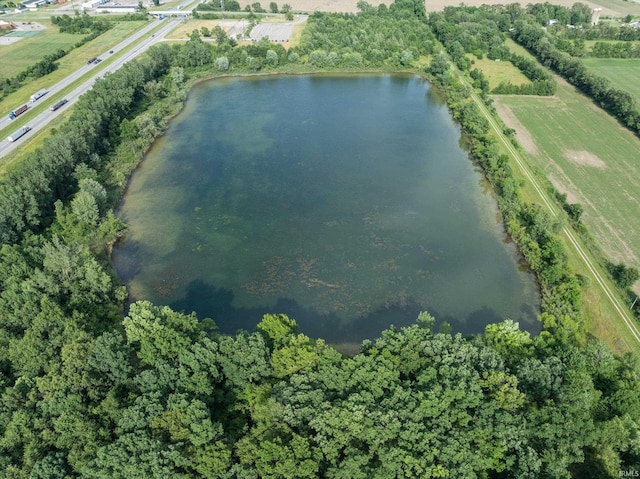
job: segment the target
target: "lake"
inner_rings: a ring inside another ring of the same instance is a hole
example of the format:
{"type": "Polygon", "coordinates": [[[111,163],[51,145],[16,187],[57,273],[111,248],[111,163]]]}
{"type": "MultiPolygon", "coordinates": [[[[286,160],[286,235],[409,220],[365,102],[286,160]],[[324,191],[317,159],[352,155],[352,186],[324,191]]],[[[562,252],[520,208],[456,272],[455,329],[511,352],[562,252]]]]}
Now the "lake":
{"type": "Polygon", "coordinates": [[[185,106],[134,173],[118,214],[130,226],[126,239],[113,250],[113,262],[120,279],[126,283],[132,300],[144,299],[213,319],[221,331],[252,330],[265,313],[286,313],[297,321],[302,332],[334,344],[354,344],[377,335],[391,324],[398,327],[413,324],[419,311],[427,311],[462,334],[482,332],[487,324],[509,318],[531,332],[538,332],[539,294],[533,275],[525,268],[499,220],[496,203],[482,177],[460,145],[460,131],[430,85],[418,77],[405,75],[325,75],[229,78],[203,82],[193,87],[185,106]]]}

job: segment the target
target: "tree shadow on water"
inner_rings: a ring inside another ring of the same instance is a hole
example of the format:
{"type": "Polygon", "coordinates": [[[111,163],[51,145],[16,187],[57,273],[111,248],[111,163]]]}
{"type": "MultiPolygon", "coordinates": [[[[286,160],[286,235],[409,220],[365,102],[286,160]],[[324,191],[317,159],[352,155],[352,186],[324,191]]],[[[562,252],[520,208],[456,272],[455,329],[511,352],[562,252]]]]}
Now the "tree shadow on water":
{"type": "Polygon", "coordinates": [[[454,316],[440,314],[428,305],[422,305],[411,299],[403,301],[402,304],[390,304],[382,306],[345,324],[336,314],[323,314],[307,307],[290,298],[280,297],[274,306],[239,307],[233,306],[234,292],[229,289],[209,284],[201,280],[194,280],[188,285],[185,297],[168,305],[173,309],[189,313],[194,310],[200,319],[208,317],[213,319],[221,333],[233,334],[239,330],[253,331],[264,315],[270,313],[285,314],[296,321],[302,333],[313,338],[321,338],[330,344],[340,344],[344,343],[359,344],[365,339],[374,339],[391,326],[398,328],[414,325],[420,312],[427,311],[436,319],[434,329],[436,333],[444,322],[448,323],[452,332],[466,335],[483,333],[486,325],[504,320],[496,311],[485,306],[469,314],[462,320],[454,316]]]}
{"type": "Polygon", "coordinates": [[[201,280],[194,280],[188,285],[185,297],[168,305],[173,309],[189,313],[193,311],[201,318],[212,318],[221,333],[232,334],[239,330],[253,331],[266,313],[283,313],[296,320],[301,333],[313,338],[321,338],[330,343],[359,343],[365,339],[373,339],[379,336],[381,332],[392,324],[398,327],[408,326],[415,323],[417,315],[424,309],[412,301],[404,305],[390,305],[379,308],[366,316],[362,316],[345,325],[336,314],[320,313],[299,303],[293,299],[285,297],[279,298],[274,306],[267,305],[249,308],[234,306],[233,301],[235,296],[232,290],[209,284],[201,280]]]}
{"type": "Polygon", "coordinates": [[[232,290],[209,284],[201,280],[194,280],[188,285],[185,297],[168,305],[175,310],[189,312],[194,311],[200,319],[208,317],[213,319],[221,333],[232,334],[239,330],[253,331],[264,315],[270,313],[283,313],[296,320],[301,332],[311,337],[328,339],[326,332],[339,328],[340,319],[335,315],[319,313],[302,305],[290,298],[279,298],[274,306],[265,305],[251,308],[234,306],[233,301],[235,296],[232,290]]]}

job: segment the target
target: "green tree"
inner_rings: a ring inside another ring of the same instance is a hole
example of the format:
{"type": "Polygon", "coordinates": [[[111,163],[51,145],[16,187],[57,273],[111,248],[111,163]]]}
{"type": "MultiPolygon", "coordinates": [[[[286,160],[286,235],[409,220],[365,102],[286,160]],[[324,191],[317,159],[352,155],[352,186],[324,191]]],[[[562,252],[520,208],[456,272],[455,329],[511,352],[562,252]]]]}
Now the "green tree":
{"type": "Polygon", "coordinates": [[[213,30],[213,35],[215,38],[217,45],[221,45],[228,41],[228,36],[226,32],[218,25],[216,25],[216,26],[213,30]]]}
{"type": "Polygon", "coordinates": [[[224,56],[216,58],[214,63],[217,70],[220,71],[227,71],[229,68],[229,59],[225,56],[224,56]]]}
{"type": "Polygon", "coordinates": [[[440,53],[433,58],[430,64],[429,69],[429,73],[435,77],[441,76],[449,70],[449,64],[447,58],[444,54],[440,53]]]}
{"type": "Polygon", "coordinates": [[[266,53],[266,57],[265,60],[267,65],[274,67],[278,65],[278,59],[279,61],[278,54],[273,50],[269,49],[266,53]]]}
{"type": "Polygon", "coordinates": [[[288,344],[291,338],[297,335],[298,331],[298,326],[296,322],[283,314],[276,315],[274,314],[266,314],[260,323],[256,326],[256,330],[263,335],[266,343],[271,350],[279,349],[288,344]]]}
{"type": "Polygon", "coordinates": [[[187,349],[192,341],[203,336],[200,326],[194,314],[188,315],[174,312],[168,307],[157,307],[145,300],[131,305],[129,315],[122,320],[128,344],[134,345],[138,351],[137,355],[142,364],[154,365],[160,359],[168,360],[177,358],[182,350],[187,349]]]}
{"type": "Polygon", "coordinates": [[[212,56],[211,51],[208,45],[204,44],[197,30],[194,30],[189,37],[189,39],[180,51],[179,60],[181,64],[180,66],[189,67],[198,67],[212,62],[212,56]]]}
{"type": "Polygon", "coordinates": [[[611,275],[614,280],[621,288],[625,289],[629,288],[640,278],[640,274],[636,268],[632,267],[628,267],[621,263],[617,264],[609,263],[608,265],[608,269],[611,275]]]}

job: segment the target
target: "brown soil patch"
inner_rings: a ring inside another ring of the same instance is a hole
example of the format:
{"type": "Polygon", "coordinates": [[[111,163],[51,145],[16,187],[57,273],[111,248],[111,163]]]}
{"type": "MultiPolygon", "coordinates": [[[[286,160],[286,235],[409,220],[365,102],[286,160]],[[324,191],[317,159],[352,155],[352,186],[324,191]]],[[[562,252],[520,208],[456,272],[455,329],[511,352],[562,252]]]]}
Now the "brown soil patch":
{"type": "Polygon", "coordinates": [[[573,150],[568,150],[564,152],[564,157],[573,163],[584,166],[599,168],[605,168],[607,164],[595,155],[587,151],[573,150]]]}
{"type": "Polygon", "coordinates": [[[579,203],[581,202],[575,192],[568,188],[566,184],[552,177],[548,177],[554,187],[561,193],[566,194],[567,202],[571,204],[579,203]]]}
{"type": "Polygon", "coordinates": [[[534,140],[526,128],[519,121],[511,109],[502,103],[495,96],[494,106],[499,116],[509,128],[516,130],[516,137],[519,143],[529,155],[539,156],[539,152],[534,140]]]}

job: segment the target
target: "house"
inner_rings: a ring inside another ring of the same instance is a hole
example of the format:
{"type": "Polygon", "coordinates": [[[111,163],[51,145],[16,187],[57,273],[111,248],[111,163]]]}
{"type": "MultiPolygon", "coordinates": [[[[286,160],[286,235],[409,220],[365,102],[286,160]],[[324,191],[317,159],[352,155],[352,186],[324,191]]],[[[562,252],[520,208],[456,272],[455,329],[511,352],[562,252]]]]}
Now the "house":
{"type": "Polygon", "coordinates": [[[21,6],[30,10],[34,10],[41,6],[42,6],[49,3],[49,1],[47,0],[25,0],[21,2],[20,3],[21,6]]]}

